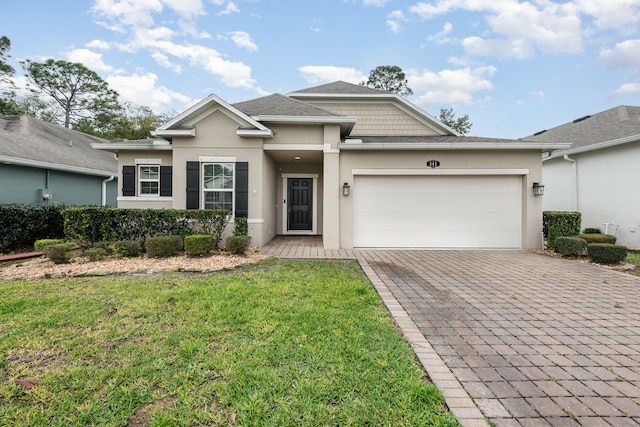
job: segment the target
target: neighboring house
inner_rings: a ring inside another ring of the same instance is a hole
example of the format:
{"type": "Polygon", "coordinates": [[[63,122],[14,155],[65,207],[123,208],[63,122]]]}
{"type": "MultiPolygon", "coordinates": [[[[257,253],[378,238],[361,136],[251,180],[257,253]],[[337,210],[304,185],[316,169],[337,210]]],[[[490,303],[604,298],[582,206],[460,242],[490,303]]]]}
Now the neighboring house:
{"type": "Polygon", "coordinates": [[[118,153],[121,187],[118,199],[118,207],[135,207],[192,209],[226,208],[236,216],[247,217],[253,245],[263,245],[277,235],[322,235],[324,249],[363,247],[478,248],[533,248],[541,246],[542,201],[532,193],[532,183],[542,181],[541,153],[566,146],[557,144],[462,136],[398,95],[342,82],[336,82],[283,95],[275,94],[231,105],[213,94],[155,130],[156,141],[94,143],[94,148],[118,153]]]}
{"type": "Polygon", "coordinates": [[[545,187],[543,210],[578,211],[582,214],[582,227],[596,227],[609,234],[617,234],[619,244],[635,248],[640,248],[640,198],[637,193],[640,180],[640,106],[619,106],[590,116],[580,117],[572,122],[537,133],[524,139],[537,142],[551,141],[571,144],[569,148],[557,151],[543,158],[543,176],[545,187]]]}
{"type": "Polygon", "coordinates": [[[105,140],[26,116],[0,116],[0,196],[0,203],[43,204],[84,205],[107,205],[115,207],[117,203],[117,160],[112,153],[100,152],[92,149],[91,145],[105,140]]]}

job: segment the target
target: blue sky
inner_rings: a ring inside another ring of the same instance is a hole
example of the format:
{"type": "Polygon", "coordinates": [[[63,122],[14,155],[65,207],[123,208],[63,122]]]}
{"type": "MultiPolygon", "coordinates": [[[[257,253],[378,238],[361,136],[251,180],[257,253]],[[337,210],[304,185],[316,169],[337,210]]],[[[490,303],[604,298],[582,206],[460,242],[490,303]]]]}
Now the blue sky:
{"type": "Polygon", "coordinates": [[[336,80],[360,83],[378,65],[397,65],[404,70],[414,94],[407,99],[436,117],[441,107],[452,107],[457,116],[468,114],[473,124],[471,135],[514,139],[619,105],[640,105],[640,0],[434,0],[424,1],[376,0],[13,0],[3,2],[0,18],[0,34],[11,39],[10,62],[16,69],[16,84],[25,83],[18,60],[42,61],[48,57],[82,63],[97,72],[127,101],[151,107],[157,112],[180,111],[213,92],[232,104],[275,92],[284,93],[336,80]]]}

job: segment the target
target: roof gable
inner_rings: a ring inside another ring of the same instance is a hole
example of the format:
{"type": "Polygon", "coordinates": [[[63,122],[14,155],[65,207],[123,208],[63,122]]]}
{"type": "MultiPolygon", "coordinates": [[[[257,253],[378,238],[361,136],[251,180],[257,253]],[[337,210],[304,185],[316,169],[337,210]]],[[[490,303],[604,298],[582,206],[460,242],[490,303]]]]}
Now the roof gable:
{"type": "Polygon", "coordinates": [[[337,81],[309,88],[298,90],[291,93],[320,94],[357,94],[380,95],[389,95],[393,93],[364,86],[349,83],[342,81],[337,81]]]}
{"type": "Polygon", "coordinates": [[[0,158],[9,163],[14,163],[28,166],[49,168],[93,175],[107,176],[117,173],[117,161],[111,153],[95,151],[90,144],[107,142],[106,140],[26,116],[0,116],[0,158]]]}

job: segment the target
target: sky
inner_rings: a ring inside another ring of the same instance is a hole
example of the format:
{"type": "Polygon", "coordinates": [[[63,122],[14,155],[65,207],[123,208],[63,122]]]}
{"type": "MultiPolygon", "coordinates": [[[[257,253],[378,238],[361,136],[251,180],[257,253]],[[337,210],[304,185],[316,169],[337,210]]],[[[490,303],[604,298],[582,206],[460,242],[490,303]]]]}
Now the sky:
{"type": "Polygon", "coordinates": [[[16,85],[23,87],[25,80],[19,61],[27,59],[38,62],[51,58],[81,63],[99,74],[125,101],[152,108],[156,113],[178,113],[213,93],[231,104],[274,93],[282,94],[338,80],[359,84],[367,79],[370,71],[383,64],[401,67],[414,94],[406,99],[436,118],[441,108],[452,108],[457,117],[467,114],[473,124],[469,135],[500,138],[518,138],[620,105],[640,105],[640,0],[287,0],[3,0],[0,15],[0,36],[7,36],[11,42],[9,64],[16,68],[16,85]]]}

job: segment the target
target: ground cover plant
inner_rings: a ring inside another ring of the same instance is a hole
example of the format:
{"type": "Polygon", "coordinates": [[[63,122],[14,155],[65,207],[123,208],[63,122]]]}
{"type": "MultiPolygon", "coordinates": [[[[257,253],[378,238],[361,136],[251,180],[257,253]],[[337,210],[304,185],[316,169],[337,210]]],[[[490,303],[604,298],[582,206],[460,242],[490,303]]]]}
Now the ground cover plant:
{"type": "Polygon", "coordinates": [[[409,346],[396,329],[373,288],[354,261],[275,261],[227,272],[192,276],[172,274],[157,276],[60,279],[0,282],[0,425],[31,426],[103,425],[108,426],[167,426],[216,425],[273,426],[336,425],[450,426],[458,424],[444,405],[440,391],[426,379],[409,346]]]}

